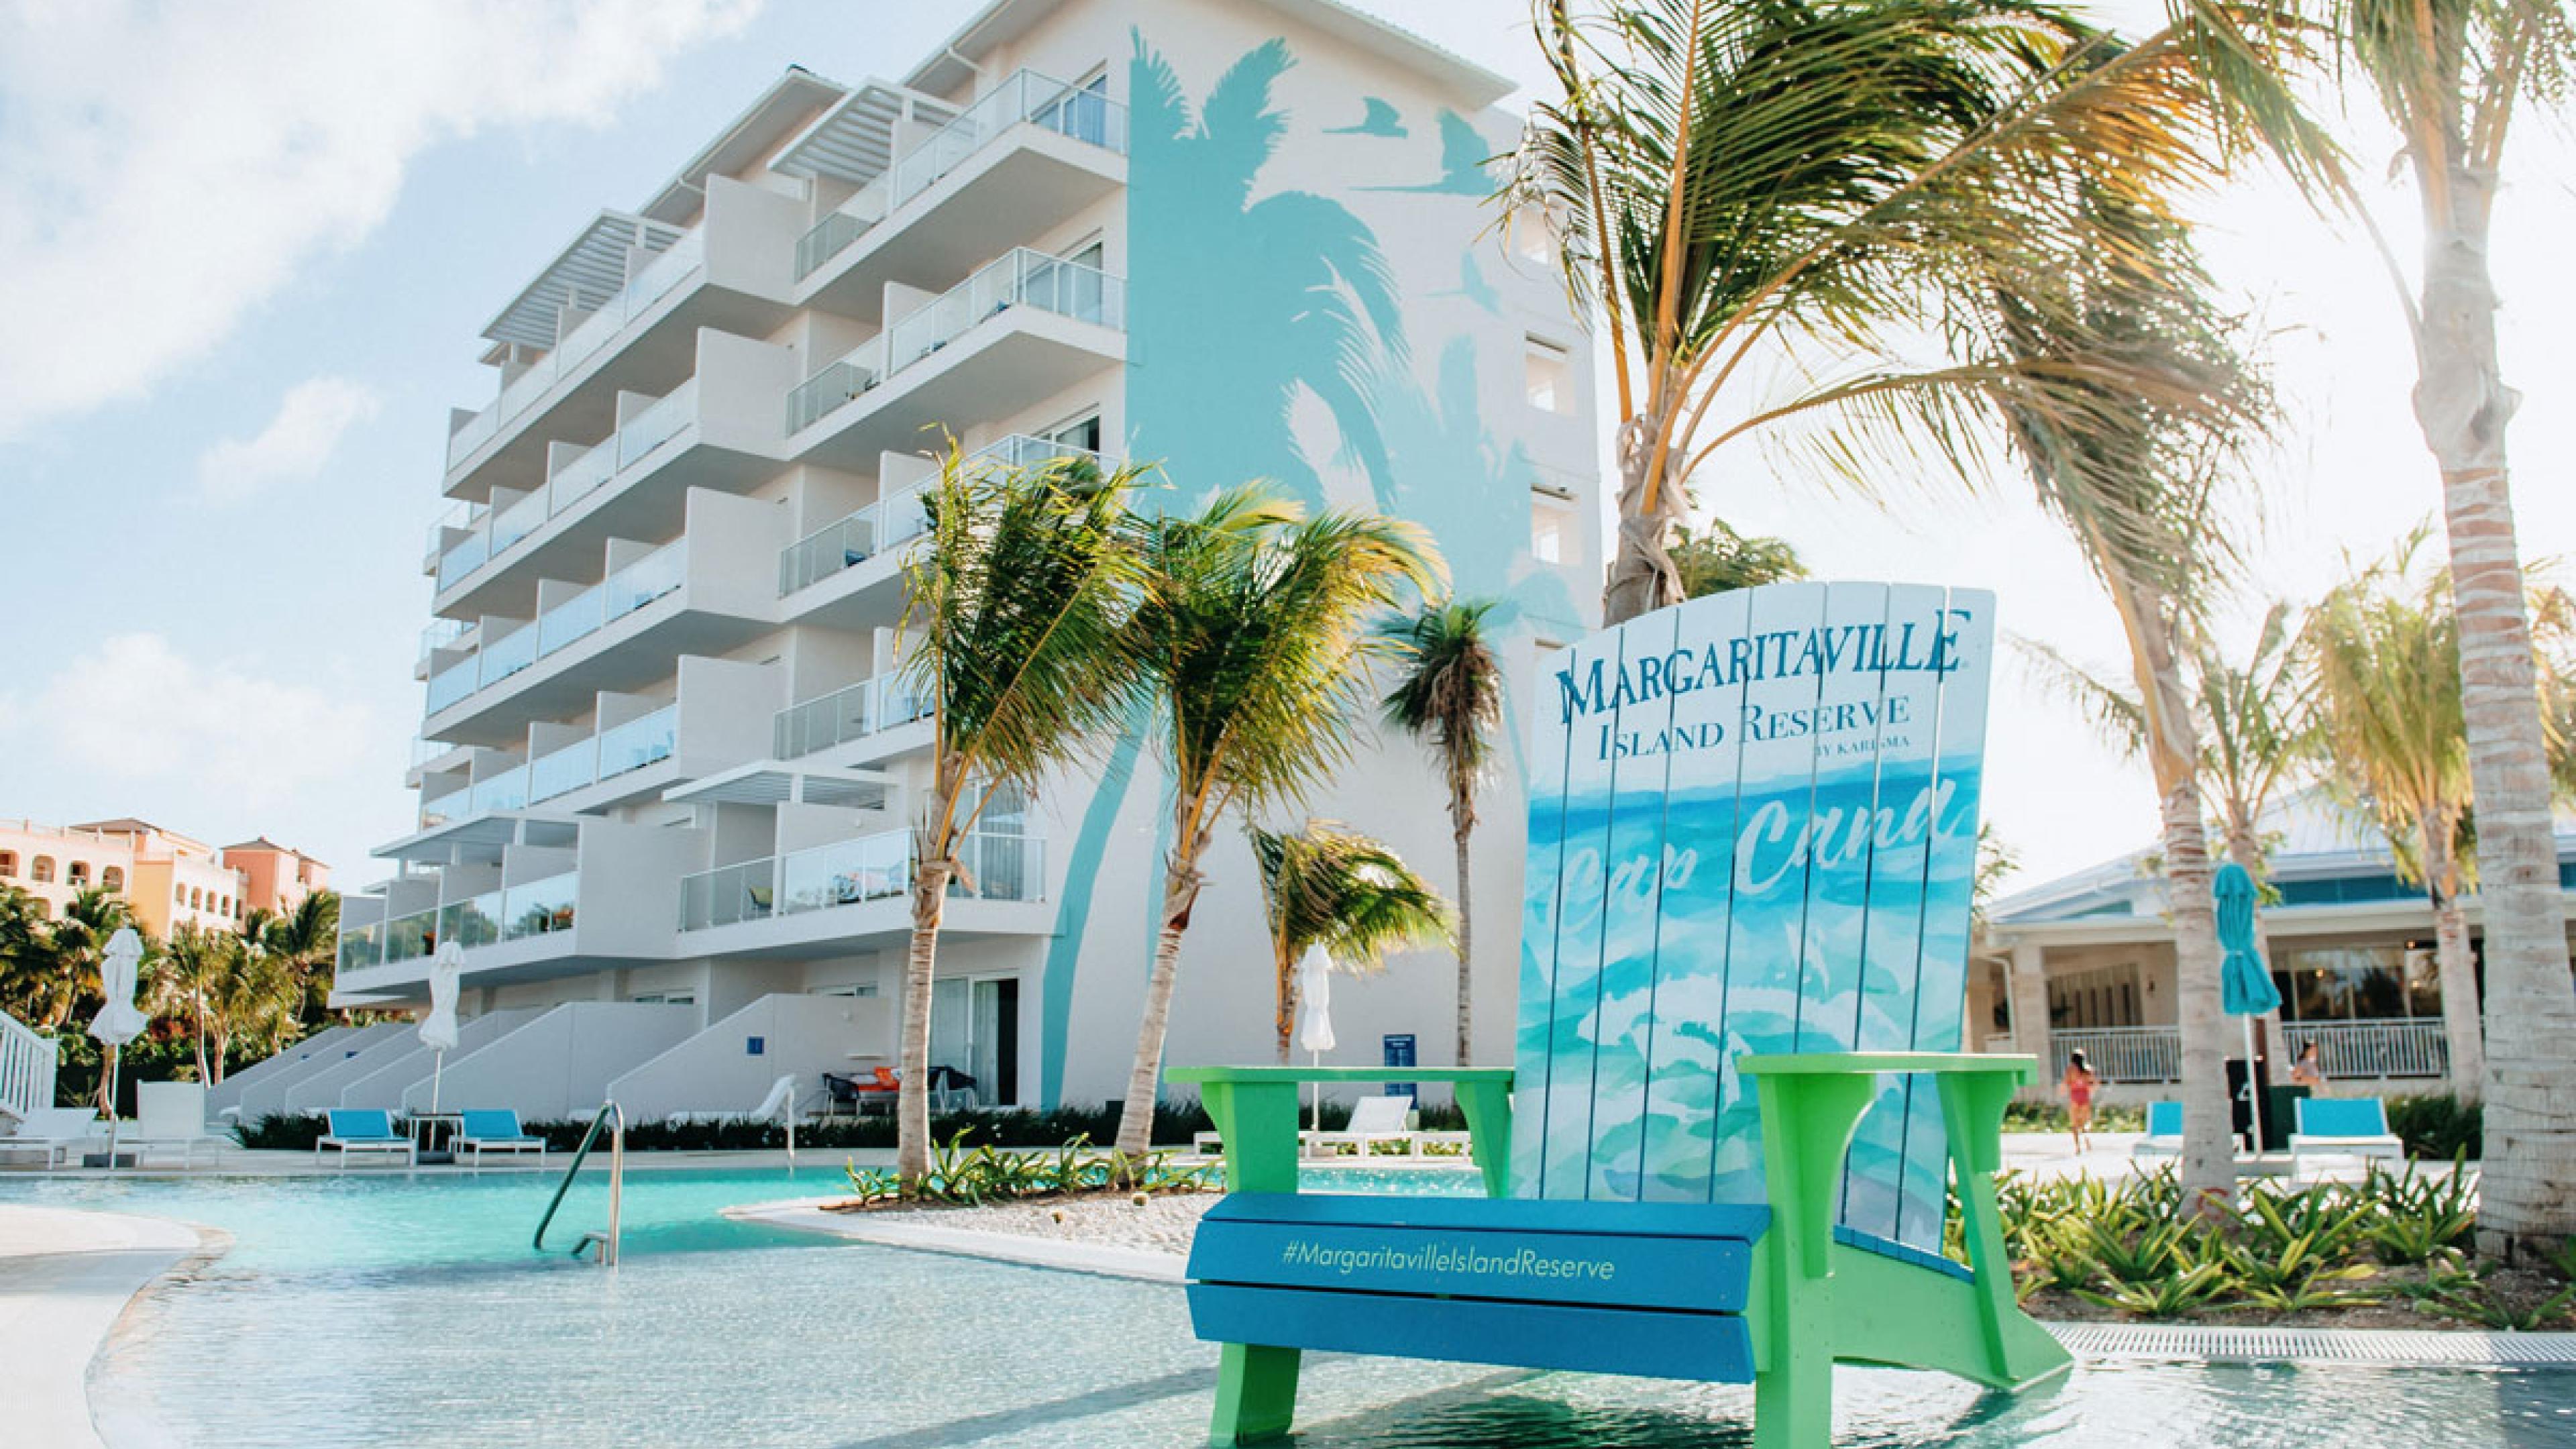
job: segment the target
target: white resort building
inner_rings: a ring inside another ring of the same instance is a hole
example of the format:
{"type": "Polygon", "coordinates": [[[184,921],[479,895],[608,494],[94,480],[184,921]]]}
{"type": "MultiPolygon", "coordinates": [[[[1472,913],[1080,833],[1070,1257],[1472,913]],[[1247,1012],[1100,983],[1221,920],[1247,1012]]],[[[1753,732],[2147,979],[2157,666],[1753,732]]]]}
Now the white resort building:
{"type": "MultiPolygon", "coordinates": [[[[1497,227],[1488,161],[1518,141],[1504,79],[1331,0],[998,0],[920,64],[870,53],[857,16],[842,65],[896,76],[845,84],[796,68],[758,95],[652,194],[585,224],[481,330],[498,398],[453,418],[440,489],[451,503],[421,557],[435,590],[416,672],[427,688],[416,763],[418,829],[377,849],[392,877],[346,901],[336,1005],[419,1005],[436,945],[463,944],[464,1041],[443,1063],[443,1101],[560,1118],[616,1096],[633,1117],[752,1107],[778,1075],[860,1074],[894,1062],[911,820],[928,737],[918,704],[890,682],[903,607],[898,566],[939,450],[1016,462],[1087,452],[1159,463],[1175,508],[1249,478],[1270,478],[1314,505],[1383,508],[1431,529],[1463,595],[1498,598],[1512,676],[1596,616],[1600,550],[1589,354],[1536,226],[1497,227]]],[[[1148,965],[1167,827],[1153,747],[1124,740],[1035,795],[988,806],[940,946],[933,1057],[986,1105],[1098,1105],[1123,1089],[1148,965]]],[[[1222,841],[1187,944],[1169,1054],[1173,1063],[1272,1059],[1269,961],[1248,847],[1222,841]]],[[[426,1105],[432,1063],[407,1025],[340,1029],[225,1084],[214,1105],[262,1111],[426,1105]]],[[[1309,808],[1390,841],[1445,886],[1451,852],[1440,775],[1412,743],[1374,742],[1309,808]]],[[[1376,1063],[1408,1038],[1421,1066],[1452,1062],[1454,964],[1430,951],[1334,992],[1343,1061],[1376,1063]]],[[[1517,743],[1484,805],[1492,845],[1477,854],[1478,1058],[1507,1060],[1520,876],[1517,743]]]]}

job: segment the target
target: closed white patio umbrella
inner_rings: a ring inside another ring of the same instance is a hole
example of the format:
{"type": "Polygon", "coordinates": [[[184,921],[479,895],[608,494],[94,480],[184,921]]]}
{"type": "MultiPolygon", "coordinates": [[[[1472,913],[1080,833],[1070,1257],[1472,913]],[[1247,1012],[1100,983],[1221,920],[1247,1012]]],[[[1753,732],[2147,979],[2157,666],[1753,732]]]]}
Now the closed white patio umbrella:
{"type": "MultiPolygon", "coordinates": [[[[1299,962],[1295,975],[1298,1004],[1297,1042],[1301,1048],[1309,1051],[1312,1063],[1319,1066],[1321,1053],[1334,1049],[1336,1041],[1330,1015],[1330,990],[1331,958],[1320,944],[1309,946],[1299,962]]],[[[1311,1087],[1313,1130],[1320,1131],[1320,1082],[1311,1087]]]]}
{"type": "Polygon", "coordinates": [[[434,1051],[433,1091],[429,1111],[438,1112],[444,1055],[458,1045],[460,1032],[455,1011],[463,962],[462,947],[452,940],[441,943],[434,955],[428,977],[431,1006],[417,1029],[420,1042],[434,1051]]]}
{"type": "Polygon", "coordinates": [[[103,1004],[87,1028],[88,1034],[106,1046],[109,1054],[105,1103],[110,1126],[107,1166],[112,1170],[115,1165],[120,1119],[117,1109],[121,1047],[142,1033],[149,1022],[134,1003],[143,948],[140,935],[130,926],[119,928],[106,945],[101,971],[103,1004]]]}

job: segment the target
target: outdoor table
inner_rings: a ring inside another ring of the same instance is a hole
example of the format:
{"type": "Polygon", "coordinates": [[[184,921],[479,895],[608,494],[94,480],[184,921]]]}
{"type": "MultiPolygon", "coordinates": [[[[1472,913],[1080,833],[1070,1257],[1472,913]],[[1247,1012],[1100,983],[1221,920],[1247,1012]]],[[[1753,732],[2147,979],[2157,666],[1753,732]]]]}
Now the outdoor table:
{"type": "Polygon", "coordinates": [[[454,1161],[452,1150],[434,1150],[442,1135],[451,1143],[462,1129],[462,1114],[452,1111],[408,1113],[406,1120],[415,1146],[415,1161],[424,1164],[447,1163],[454,1161]]]}

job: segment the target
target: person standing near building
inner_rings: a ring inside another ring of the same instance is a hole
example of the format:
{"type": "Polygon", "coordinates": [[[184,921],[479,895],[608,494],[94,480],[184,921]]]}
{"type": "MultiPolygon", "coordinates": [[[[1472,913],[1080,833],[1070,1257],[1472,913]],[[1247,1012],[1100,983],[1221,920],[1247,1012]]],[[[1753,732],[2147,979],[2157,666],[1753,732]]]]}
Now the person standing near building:
{"type": "Polygon", "coordinates": [[[2092,1117],[2092,1098],[2098,1079],[2081,1049],[2070,1052],[2062,1083],[2068,1099],[2071,1131],[2076,1153],[2080,1156],[2085,1150],[2092,1117]]]}

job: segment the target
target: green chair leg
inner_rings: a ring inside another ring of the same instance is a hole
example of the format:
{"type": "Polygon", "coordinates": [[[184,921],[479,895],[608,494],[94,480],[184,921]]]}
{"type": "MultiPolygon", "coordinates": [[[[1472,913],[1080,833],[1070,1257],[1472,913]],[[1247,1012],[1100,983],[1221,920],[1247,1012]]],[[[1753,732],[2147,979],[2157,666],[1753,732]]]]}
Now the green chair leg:
{"type": "Polygon", "coordinates": [[[1286,1438],[1291,1429],[1301,1356],[1297,1349],[1252,1345],[1226,1344],[1221,1346],[1220,1374],[1211,1431],[1211,1444],[1223,1449],[1286,1438]]]}

